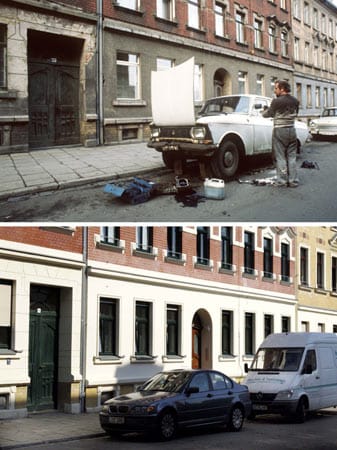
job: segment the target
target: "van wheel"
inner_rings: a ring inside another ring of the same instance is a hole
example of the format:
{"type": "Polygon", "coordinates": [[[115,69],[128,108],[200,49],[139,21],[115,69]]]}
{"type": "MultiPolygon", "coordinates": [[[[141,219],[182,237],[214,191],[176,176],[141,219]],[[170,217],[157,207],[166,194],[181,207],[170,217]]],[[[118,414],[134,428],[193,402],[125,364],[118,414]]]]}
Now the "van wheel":
{"type": "Polygon", "coordinates": [[[307,404],[306,400],[302,397],[301,397],[298,403],[295,415],[295,419],[296,423],[304,423],[306,419],[307,413],[307,404]]]}
{"type": "Polygon", "coordinates": [[[232,431],[236,432],[240,431],[243,425],[244,419],[244,414],[243,409],[239,405],[235,405],[232,410],[230,414],[229,424],[229,430],[232,431]]]}
{"type": "Polygon", "coordinates": [[[240,162],[240,152],[238,147],[236,143],[230,140],[222,143],[218,150],[214,154],[211,159],[211,167],[214,174],[218,177],[224,179],[232,178],[238,170],[240,162]]]}

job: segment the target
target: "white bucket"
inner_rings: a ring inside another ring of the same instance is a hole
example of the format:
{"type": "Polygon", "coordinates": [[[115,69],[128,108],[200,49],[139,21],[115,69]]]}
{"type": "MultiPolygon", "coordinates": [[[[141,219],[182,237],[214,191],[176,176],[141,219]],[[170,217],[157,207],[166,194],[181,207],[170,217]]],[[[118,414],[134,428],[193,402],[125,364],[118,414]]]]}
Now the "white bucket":
{"type": "Polygon", "coordinates": [[[204,184],[204,194],[206,198],[219,199],[224,199],[225,195],[225,184],[224,180],[220,179],[213,178],[211,179],[205,179],[204,184]]]}

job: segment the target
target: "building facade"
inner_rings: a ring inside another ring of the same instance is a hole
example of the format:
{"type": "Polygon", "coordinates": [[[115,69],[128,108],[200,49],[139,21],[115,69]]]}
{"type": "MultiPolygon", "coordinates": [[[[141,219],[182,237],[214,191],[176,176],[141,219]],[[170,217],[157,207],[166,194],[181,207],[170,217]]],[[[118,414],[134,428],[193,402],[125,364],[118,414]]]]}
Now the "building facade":
{"type": "Polygon", "coordinates": [[[295,264],[295,229],[288,228],[244,226],[236,227],[139,227],[0,227],[0,286],[1,290],[0,357],[0,417],[18,417],[40,409],[54,408],[68,412],[97,411],[105,399],[134,388],[159,370],[186,367],[216,368],[240,380],[244,375],[244,364],[250,362],[260,342],[269,332],[296,331],[295,264]]]}
{"type": "Polygon", "coordinates": [[[337,319],[336,315],[337,305],[337,228],[331,226],[305,227],[299,226],[297,229],[297,267],[298,279],[296,284],[297,288],[298,312],[298,326],[299,331],[337,332],[337,319]]]}
{"type": "Polygon", "coordinates": [[[151,72],[170,68],[195,56],[194,90],[196,112],[205,99],[213,96],[235,93],[254,93],[271,96],[276,78],[286,78],[292,83],[302,105],[301,115],[306,120],[319,113],[321,104],[328,98],[330,103],[334,101],[336,77],[335,32],[337,20],[336,9],[325,0],[306,1],[274,0],[251,1],[205,0],[150,0],[90,1],[4,0],[0,6],[0,153],[70,144],[94,145],[147,140],[151,118],[151,72]],[[321,30],[303,20],[300,12],[307,5],[325,14],[328,31],[321,30]],[[325,54],[329,63],[321,67],[321,55],[316,63],[302,60],[309,38],[311,48],[318,48],[317,55],[325,54]],[[309,93],[317,94],[320,88],[320,105],[310,107],[309,93]]]}

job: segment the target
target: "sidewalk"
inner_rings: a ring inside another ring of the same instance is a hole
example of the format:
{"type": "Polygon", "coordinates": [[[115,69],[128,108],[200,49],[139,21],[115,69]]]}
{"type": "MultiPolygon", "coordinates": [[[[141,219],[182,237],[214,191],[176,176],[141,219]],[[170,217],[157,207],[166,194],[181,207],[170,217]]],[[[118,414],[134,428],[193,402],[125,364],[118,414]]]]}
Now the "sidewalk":
{"type": "Polygon", "coordinates": [[[100,436],[104,436],[105,433],[100,426],[98,413],[68,414],[56,412],[48,412],[33,414],[29,414],[27,418],[17,419],[0,420],[0,450],[8,450],[25,446],[36,446],[37,444],[59,442],[64,442],[73,440],[100,436]]]}
{"type": "Polygon", "coordinates": [[[92,147],[77,146],[73,147],[58,147],[6,155],[0,155],[0,201],[11,197],[24,195],[103,181],[108,181],[124,176],[135,176],[148,171],[164,167],[160,153],[148,147],[145,142],[92,147]]]}

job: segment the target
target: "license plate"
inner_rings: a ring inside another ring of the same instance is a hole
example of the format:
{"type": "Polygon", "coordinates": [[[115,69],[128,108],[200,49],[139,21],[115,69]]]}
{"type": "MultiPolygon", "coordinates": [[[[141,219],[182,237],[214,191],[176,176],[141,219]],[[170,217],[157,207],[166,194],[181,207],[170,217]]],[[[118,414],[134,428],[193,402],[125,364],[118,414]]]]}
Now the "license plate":
{"type": "Polygon", "coordinates": [[[264,411],[268,409],[266,405],[254,404],[253,405],[253,409],[256,410],[262,410],[264,411]]]}
{"type": "Polygon", "coordinates": [[[170,144],[171,145],[166,145],[163,147],[163,151],[167,152],[168,151],[178,151],[179,149],[178,145],[170,144]]]}
{"type": "Polygon", "coordinates": [[[114,424],[124,424],[124,417],[109,417],[109,423],[114,424]]]}

